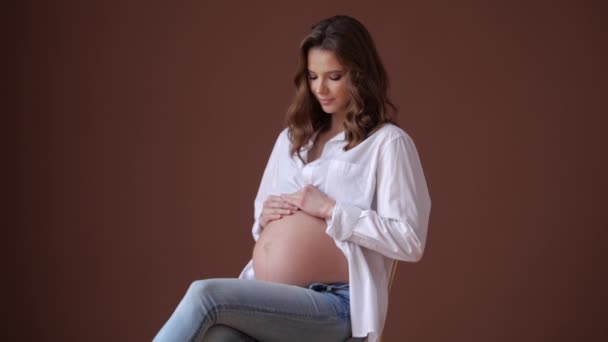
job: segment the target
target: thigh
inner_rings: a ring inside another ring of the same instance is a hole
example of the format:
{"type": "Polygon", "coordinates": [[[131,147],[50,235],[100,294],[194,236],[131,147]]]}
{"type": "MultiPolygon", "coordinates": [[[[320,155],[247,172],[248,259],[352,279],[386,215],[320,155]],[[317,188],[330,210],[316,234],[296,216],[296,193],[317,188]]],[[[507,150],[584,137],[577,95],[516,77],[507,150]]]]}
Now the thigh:
{"type": "Polygon", "coordinates": [[[349,297],[340,296],[330,287],[316,282],[308,288],[265,281],[225,278],[197,281],[192,284],[191,289],[197,300],[213,302],[210,317],[214,324],[222,324],[235,328],[251,337],[263,342],[286,341],[344,341],[351,336],[349,297]]]}
{"type": "MultiPolygon", "coordinates": [[[[319,283],[314,283],[308,288],[291,285],[255,280],[231,278],[215,278],[196,281],[192,283],[170,320],[176,316],[178,320],[186,320],[190,330],[183,339],[198,341],[213,324],[222,324],[237,329],[247,335],[264,342],[285,341],[309,341],[313,340],[332,341],[343,341],[351,337],[350,308],[347,284],[334,287],[319,283]]],[[[179,324],[174,321],[172,325],[179,324]]]]}

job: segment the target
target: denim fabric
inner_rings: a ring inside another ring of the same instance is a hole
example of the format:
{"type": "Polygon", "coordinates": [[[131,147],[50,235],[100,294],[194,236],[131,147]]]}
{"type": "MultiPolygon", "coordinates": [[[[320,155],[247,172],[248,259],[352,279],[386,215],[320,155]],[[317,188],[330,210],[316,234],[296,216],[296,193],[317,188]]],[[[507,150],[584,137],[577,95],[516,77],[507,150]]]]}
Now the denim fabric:
{"type": "Polygon", "coordinates": [[[364,340],[351,338],[350,301],[350,289],[348,283],[326,283],[314,282],[305,287],[256,280],[229,278],[214,278],[194,281],[170,317],[152,341],[158,342],[169,341],[256,341],[264,342],[303,341],[334,341],[339,342],[364,340]]]}

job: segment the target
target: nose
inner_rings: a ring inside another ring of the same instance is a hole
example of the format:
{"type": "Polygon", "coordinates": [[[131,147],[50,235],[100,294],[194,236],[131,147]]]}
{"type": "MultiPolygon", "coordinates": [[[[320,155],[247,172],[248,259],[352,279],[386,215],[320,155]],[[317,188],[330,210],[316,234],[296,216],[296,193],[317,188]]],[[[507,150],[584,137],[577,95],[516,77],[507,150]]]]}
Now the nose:
{"type": "Polygon", "coordinates": [[[327,90],[326,81],[319,78],[318,78],[314,89],[316,94],[318,95],[322,95],[322,94],[327,92],[327,90]]]}

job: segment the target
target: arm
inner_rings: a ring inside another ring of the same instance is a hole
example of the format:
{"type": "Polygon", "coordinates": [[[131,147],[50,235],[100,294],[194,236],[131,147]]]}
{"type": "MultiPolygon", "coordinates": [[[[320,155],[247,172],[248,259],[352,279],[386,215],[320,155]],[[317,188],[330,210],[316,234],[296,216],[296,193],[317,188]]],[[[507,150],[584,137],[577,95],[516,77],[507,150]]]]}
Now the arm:
{"type": "Polygon", "coordinates": [[[277,174],[278,170],[279,154],[281,150],[281,146],[280,139],[282,133],[280,133],[276,140],[263,174],[254,203],[254,222],[252,228],[252,233],[254,240],[256,243],[261,234],[262,228],[259,221],[263,206],[263,202],[267,197],[267,196],[276,192],[278,179],[277,174]]]}
{"type": "Polygon", "coordinates": [[[403,261],[416,262],[421,259],[425,247],[431,203],[425,179],[417,151],[413,142],[409,136],[400,136],[390,140],[380,153],[378,161],[376,195],[377,210],[362,209],[337,199],[328,212],[326,233],[337,240],[352,242],[382,254],[387,257],[403,261]]]}

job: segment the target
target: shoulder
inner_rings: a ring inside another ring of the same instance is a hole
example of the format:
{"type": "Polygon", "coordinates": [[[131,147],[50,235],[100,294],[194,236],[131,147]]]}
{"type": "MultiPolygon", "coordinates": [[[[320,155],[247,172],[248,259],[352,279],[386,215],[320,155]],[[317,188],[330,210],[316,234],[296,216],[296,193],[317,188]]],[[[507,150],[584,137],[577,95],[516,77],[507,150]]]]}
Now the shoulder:
{"type": "Polygon", "coordinates": [[[281,139],[288,139],[289,128],[288,127],[284,127],[279,133],[278,138],[281,139]]]}
{"type": "Polygon", "coordinates": [[[372,135],[377,135],[377,140],[378,138],[382,147],[400,138],[404,140],[409,143],[413,141],[409,134],[405,130],[398,126],[394,124],[390,123],[385,123],[372,135]]]}
{"type": "Polygon", "coordinates": [[[290,144],[289,132],[289,128],[288,127],[284,127],[279,133],[277,139],[277,143],[281,144],[281,146],[289,146],[290,144]]]}
{"type": "Polygon", "coordinates": [[[279,146],[284,145],[289,142],[288,132],[288,128],[282,128],[277,134],[275,140],[275,146],[279,146]]]}
{"type": "Polygon", "coordinates": [[[379,133],[377,146],[379,158],[386,160],[394,160],[413,157],[418,155],[417,147],[413,139],[410,134],[400,127],[390,123],[386,123],[377,133],[379,133]]]}

